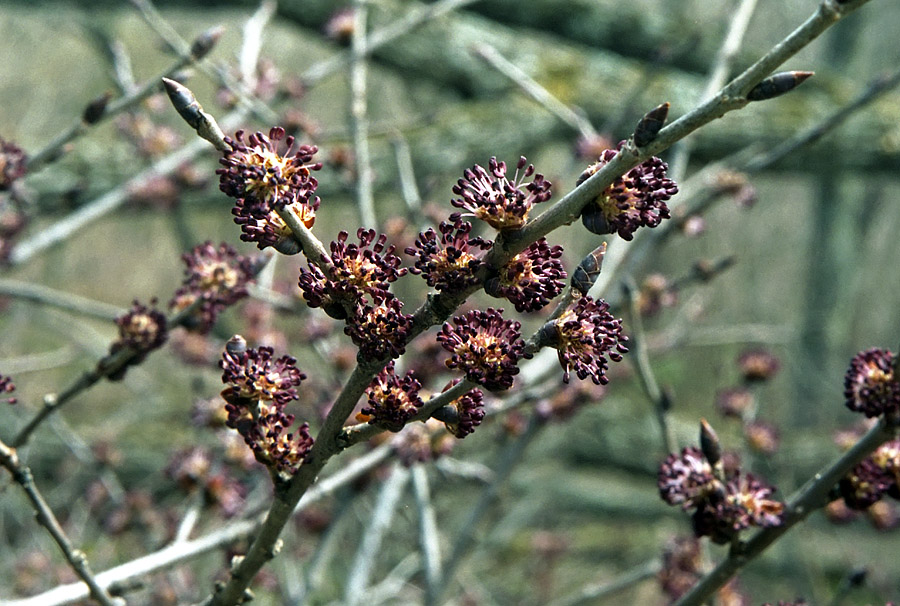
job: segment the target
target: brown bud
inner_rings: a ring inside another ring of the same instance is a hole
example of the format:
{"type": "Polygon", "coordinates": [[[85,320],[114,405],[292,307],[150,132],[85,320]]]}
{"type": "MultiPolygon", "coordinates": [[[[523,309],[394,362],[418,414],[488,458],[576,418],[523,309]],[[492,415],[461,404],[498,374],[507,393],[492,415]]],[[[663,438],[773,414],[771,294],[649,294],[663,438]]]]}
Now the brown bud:
{"type": "Polygon", "coordinates": [[[220,26],[214,26],[200,34],[192,43],[190,49],[191,57],[196,60],[204,58],[216,45],[224,32],[224,27],[220,26]]]}
{"type": "Polygon", "coordinates": [[[654,140],[664,124],[671,104],[667,102],[658,106],[643,116],[636,126],[633,139],[636,146],[642,147],[648,144],[654,140]]]}
{"type": "Polygon", "coordinates": [[[107,91],[89,103],[84,110],[82,116],[82,121],[86,124],[90,125],[99,122],[104,115],[108,104],[112,96],[111,92],[107,91]]]}
{"type": "Polygon", "coordinates": [[[798,86],[815,73],[808,71],[791,71],[789,72],[781,72],[763,80],[760,82],[748,92],[746,98],[750,101],[758,101],[770,99],[785,94],[798,86]]]}
{"type": "Polygon", "coordinates": [[[710,464],[714,466],[721,459],[722,453],[719,440],[715,432],[705,419],[701,419],[700,426],[700,446],[704,456],[710,464]]]}
{"type": "Polygon", "coordinates": [[[583,259],[573,273],[571,281],[572,286],[582,294],[586,295],[591,287],[594,283],[601,272],[603,259],[608,244],[604,242],[583,259]]]}
{"type": "Polygon", "coordinates": [[[225,348],[226,352],[232,355],[239,356],[247,351],[247,341],[240,335],[234,335],[226,344],[225,348]]]}

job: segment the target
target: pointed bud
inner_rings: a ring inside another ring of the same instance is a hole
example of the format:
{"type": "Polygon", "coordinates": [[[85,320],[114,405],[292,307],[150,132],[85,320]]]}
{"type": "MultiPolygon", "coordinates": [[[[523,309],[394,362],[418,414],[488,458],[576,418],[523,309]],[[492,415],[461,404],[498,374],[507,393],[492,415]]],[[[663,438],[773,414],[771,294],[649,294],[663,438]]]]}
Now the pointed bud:
{"type": "Polygon", "coordinates": [[[798,86],[815,73],[808,71],[791,71],[778,73],[761,81],[747,93],[746,98],[750,101],[758,101],[770,99],[785,94],[798,86]]]}
{"type": "Polygon", "coordinates": [[[220,26],[214,26],[200,34],[192,43],[190,49],[191,57],[195,60],[199,60],[205,57],[216,45],[224,32],[224,27],[220,26]]]}
{"type": "Polygon", "coordinates": [[[86,107],[82,115],[82,121],[86,124],[91,125],[99,122],[104,115],[108,104],[112,96],[112,92],[108,91],[102,95],[90,102],[86,107]]]}
{"type": "Polygon", "coordinates": [[[228,151],[229,147],[224,141],[225,136],[212,116],[205,112],[190,90],[175,80],[163,77],[162,79],[168,96],[174,107],[179,114],[197,133],[200,137],[208,141],[221,151],[228,151]]]}
{"type": "Polygon", "coordinates": [[[240,335],[234,335],[226,344],[225,349],[227,353],[235,356],[239,356],[247,351],[247,341],[240,335]]]}
{"type": "Polygon", "coordinates": [[[670,106],[669,101],[658,106],[643,116],[636,126],[633,139],[636,146],[642,147],[653,141],[663,126],[666,120],[670,106]]]}
{"type": "Polygon", "coordinates": [[[586,295],[596,280],[600,273],[602,268],[602,263],[608,243],[604,242],[583,259],[573,273],[571,281],[572,287],[579,291],[582,295],[586,295]]]}
{"type": "Polygon", "coordinates": [[[701,450],[710,465],[715,466],[721,458],[721,448],[719,440],[715,432],[705,419],[701,419],[700,432],[700,442],[701,450]]]}

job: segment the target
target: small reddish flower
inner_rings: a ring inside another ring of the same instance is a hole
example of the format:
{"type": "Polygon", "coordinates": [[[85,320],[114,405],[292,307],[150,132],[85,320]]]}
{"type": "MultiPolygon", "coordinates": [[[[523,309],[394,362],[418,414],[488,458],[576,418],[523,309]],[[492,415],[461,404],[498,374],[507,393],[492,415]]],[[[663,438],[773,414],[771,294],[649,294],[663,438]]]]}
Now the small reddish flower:
{"type": "Polygon", "coordinates": [[[403,354],[413,322],[413,317],[402,313],[402,302],[391,295],[375,306],[367,305],[357,311],[353,316],[348,318],[344,331],[359,348],[358,358],[362,360],[381,360],[387,358],[396,358],[403,354]]]}
{"type": "MultiPolygon", "coordinates": [[[[618,233],[624,240],[631,240],[635,231],[641,226],[656,227],[665,219],[671,218],[665,201],[671,198],[678,190],[676,183],[666,177],[667,164],[656,157],[652,157],[619,177],[596,198],[585,206],[582,212],[582,221],[586,228],[593,233],[600,234],[618,233]]],[[[611,149],[606,150],[600,155],[599,160],[584,171],[577,181],[579,186],[615,157],[625,144],[622,140],[615,150],[611,149]]]]}
{"type": "Polygon", "coordinates": [[[298,398],[296,388],[307,376],[296,368],[296,359],[286,355],[277,359],[273,358],[274,352],[272,348],[263,346],[256,349],[246,349],[246,342],[241,347],[242,338],[236,337],[231,340],[239,345],[235,350],[230,341],[220,365],[223,370],[222,380],[228,387],[229,396],[225,399],[258,400],[271,401],[283,407],[289,402],[298,398]]]}
{"type": "Polygon", "coordinates": [[[357,232],[359,244],[347,244],[348,233],[341,230],[336,241],[331,242],[331,254],[328,260],[331,266],[331,279],[327,278],[314,264],[309,263],[309,270],[300,269],[299,285],[310,307],[323,307],[332,317],[345,318],[348,312],[368,303],[377,304],[391,296],[388,291],[390,284],[406,273],[406,269],[400,267],[402,261],[394,253],[394,246],[385,247],[386,235],[376,236],[376,231],[360,228],[357,232]]]}
{"type": "Polygon", "coordinates": [[[622,333],[622,322],[610,313],[608,303],[602,300],[595,300],[589,296],[582,296],[576,303],[568,308],[559,318],[542,329],[542,335],[548,345],[557,349],[559,361],[564,371],[563,381],[568,383],[572,369],[579,379],[583,380],[589,377],[597,385],[609,383],[606,374],[610,360],[617,362],[622,360],[622,354],[627,353],[627,338],[622,333]]]}
{"type": "Polygon", "coordinates": [[[223,370],[222,381],[228,386],[222,393],[228,414],[226,425],[238,431],[252,451],[257,460],[276,472],[292,474],[298,470],[313,444],[308,425],[304,422],[293,433],[289,431],[295,417],[284,412],[286,404],[298,398],[296,387],[307,377],[296,368],[296,360],[288,355],[273,360],[273,349],[266,347],[247,349],[245,340],[237,336],[229,342],[220,364],[223,370]]]}
{"type": "Polygon", "coordinates": [[[642,284],[638,293],[637,302],[640,313],[645,316],[652,316],[658,313],[664,308],[670,308],[676,306],[678,299],[678,292],[675,288],[664,275],[656,273],[646,277],[642,284]]]}
{"type": "Polygon", "coordinates": [[[873,460],[873,457],[869,457],[853,468],[850,473],[841,480],[839,484],[840,493],[848,507],[857,510],[864,510],[881,499],[891,486],[896,484],[893,477],[873,460]]]}
{"type": "Polygon", "coordinates": [[[457,219],[454,223],[442,222],[439,227],[440,236],[431,228],[419,234],[414,246],[406,248],[405,252],[409,255],[416,257],[415,267],[410,269],[411,273],[422,275],[430,286],[440,291],[447,290],[451,291],[464,289],[478,282],[475,274],[482,262],[481,253],[491,247],[491,243],[479,237],[469,236],[472,228],[471,223],[457,219]]]}
{"type": "Polygon", "coordinates": [[[519,159],[512,181],[507,178],[507,164],[491,157],[487,171],[478,164],[466,170],[462,179],[453,188],[453,193],[460,197],[451,201],[454,206],[464,210],[466,216],[474,216],[486,222],[497,230],[513,230],[523,226],[533,205],[548,200],[551,196],[551,183],[540,174],[535,174],[534,165],[526,165],[525,156],[519,159]],[[524,182],[533,175],[532,182],[524,182]]]}
{"type": "Polygon", "coordinates": [[[502,310],[489,308],[485,311],[473,310],[464,315],[453,318],[454,327],[448,322],[444,323],[441,331],[437,336],[438,343],[452,354],[446,364],[448,368],[464,370],[467,379],[481,385],[490,390],[504,390],[512,387],[514,376],[519,373],[518,360],[524,356],[524,343],[520,337],[520,323],[516,321],[504,320],[502,316],[502,310]]]}
{"type": "Polygon", "coordinates": [[[662,565],[657,577],[663,591],[668,597],[673,602],[686,593],[701,578],[702,562],[700,543],[696,537],[677,537],[667,543],[662,556],[662,565]]]}
{"type": "Polygon", "coordinates": [[[202,299],[200,306],[189,323],[189,328],[195,332],[204,333],[209,332],[222,310],[247,296],[247,284],[255,276],[254,259],[238,254],[235,249],[224,243],[216,247],[209,241],[196,247],[189,253],[183,254],[182,259],[185,264],[184,279],[181,287],[177,290],[169,304],[170,308],[178,310],[186,308],[198,299],[202,299]]]}
{"type": "Polygon", "coordinates": [[[845,377],[845,395],[847,407],[851,410],[862,413],[871,418],[884,414],[897,414],[900,410],[900,382],[896,376],[894,366],[896,359],[892,351],[874,348],[855,355],[845,377]]]}
{"type": "Polygon", "coordinates": [[[775,454],[780,446],[780,437],[778,429],[773,425],[764,421],[756,420],[745,424],[743,429],[745,437],[750,448],[756,452],[769,456],[775,454]]]}
{"type": "MultiPolygon", "coordinates": [[[[14,392],[16,388],[11,377],[2,375],[0,375],[0,394],[8,394],[14,392]]],[[[4,401],[11,405],[16,403],[17,399],[13,397],[0,399],[0,401],[4,401]]]]}
{"type": "Polygon", "coordinates": [[[126,348],[131,348],[136,354],[130,359],[126,365],[108,375],[110,380],[120,380],[125,376],[128,366],[140,364],[150,352],[160,347],[166,342],[168,335],[166,318],[164,314],[155,309],[156,299],[151,301],[151,307],[147,307],[135,300],[130,310],[115,320],[119,330],[119,338],[110,345],[110,355],[126,348]]]}
{"type": "Polygon", "coordinates": [[[273,127],[267,136],[260,132],[250,135],[246,144],[243,137],[245,131],[237,131],[234,139],[226,138],[226,142],[232,149],[226,152],[219,162],[224,168],[217,169],[216,173],[220,176],[220,189],[228,196],[273,208],[308,201],[317,186],[317,182],[310,172],[321,169],[321,163],[312,163],[312,158],[318,150],[316,146],[302,145],[293,151],[294,139],[291,135],[285,139],[285,130],[280,127],[273,127]],[[283,155],[278,153],[279,142],[284,139],[287,148],[283,155]]]}
{"type": "Polygon", "coordinates": [[[26,172],[26,165],[27,157],[24,151],[15,144],[0,137],[0,191],[4,191],[9,189],[14,181],[21,178],[26,172]]]}
{"type": "Polygon", "coordinates": [[[375,378],[366,391],[368,405],[360,410],[362,414],[371,416],[370,423],[387,429],[394,432],[400,431],[409,420],[416,414],[423,403],[418,394],[421,385],[409,371],[401,378],[395,374],[395,365],[392,360],[375,378]]]}
{"type": "Polygon", "coordinates": [[[490,295],[508,299],[519,312],[537,311],[545,306],[563,290],[566,273],[560,260],[563,250],[561,246],[549,246],[545,238],[541,238],[515,256],[499,271],[499,275],[487,281],[485,289],[490,295]]]}
{"type": "Polygon", "coordinates": [[[738,358],[738,364],[745,382],[749,383],[766,381],[772,378],[778,371],[780,367],[780,363],[777,357],[767,350],[759,349],[753,349],[742,352],[738,358]]]}
{"type": "Polygon", "coordinates": [[[755,399],[753,393],[750,389],[743,387],[724,389],[717,393],[715,405],[720,414],[726,417],[732,417],[741,418],[747,412],[752,409],[755,403],[755,399]]]}
{"type": "Polygon", "coordinates": [[[687,447],[682,450],[681,455],[669,454],[660,467],[658,474],[658,486],[661,498],[671,505],[681,505],[685,510],[699,506],[708,499],[711,494],[719,489],[712,468],[699,449],[695,447],[687,447]]]}
{"type": "MultiPolygon", "coordinates": [[[[272,206],[252,199],[238,199],[235,206],[232,210],[234,217],[234,223],[241,226],[242,233],[240,237],[243,242],[255,242],[260,250],[271,247],[285,255],[293,255],[301,252],[301,247],[295,239],[292,231],[272,206]]],[[[320,203],[320,198],[316,197],[305,201],[299,201],[287,206],[295,211],[301,223],[309,229],[313,226],[320,203]]]]}
{"type": "MultiPolygon", "coordinates": [[[[455,418],[451,421],[443,421],[447,430],[457,438],[461,439],[474,432],[475,428],[482,423],[485,415],[483,407],[483,392],[478,389],[473,389],[462,396],[454,400],[449,404],[455,411],[455,418]]],[[[458,383],[461,379],[454,379],[441,391],[445,392],[458,383]]]]}

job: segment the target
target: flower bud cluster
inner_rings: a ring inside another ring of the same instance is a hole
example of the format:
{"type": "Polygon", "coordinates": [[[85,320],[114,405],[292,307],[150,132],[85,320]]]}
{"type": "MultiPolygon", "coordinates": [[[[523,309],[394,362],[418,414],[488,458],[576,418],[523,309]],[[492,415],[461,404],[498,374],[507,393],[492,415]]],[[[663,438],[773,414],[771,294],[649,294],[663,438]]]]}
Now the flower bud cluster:
{"type": "MultiPolygon", "coordinates": [[[[0,375],[0,394],[9,394],[15,391],[16,388],[11,377],[3,375],[0,375]]],[[[0,400],[6,402],[9,404],[15,404],[18,400],[14,397],[7,397],[0,400]]]]}
{"type": "MultiPolygon", "coordinates": [[[[740,469],[728,468],[720,461],[716,460],[711,462],[701,449],[687,446],[680,454],[670,454],[662,464],[658,476],[658,486],[661,498],[671,505],[681,505],[684,510],[694,510],[692,518],[693,527],[696,537],[709,536],[713,542],[722,544],[730,542],[740,531],[752,526],[763,527],[780,526],[783,521],[783,504],[770,498],[776,489],[751,473],[743,473],[740,469]]],[[[704,448],[711,453],[717,449],[704,448]]]]}
{"type": "Polygon", "coordinates": [[[247,286],[254,276],[254,259],[238,254],[234,248],[224,243],[217,247],[208,241],[182,256],[185,266],[183,282],[169,303],[170,308],[177,310],[185,309],[199,299],[202,302],[185,325],[190,330],[204,334],[210,331],[220,313],[227,307],[234,304],[248,295],[247,286]]]}
{"type": "Polygon", "coordinates": [[[151,307],[147,307],[135,300],[130,310],[115,320],[119,333],[119,338],[110,345],[110,354],[112,355],[126,348],[132,349],[135,353],[126,364],[107,375],[110,380],[120,380],[125,376],[128,366],[140,364],[150,352],[162,346],[168,339],[167,320],[164,314],[155,308],[155,300],[151,301],[151,307]]]}
{"type": "Polygon", "coordinates": [[[288,355],[275,359],[272,348],[247,349],[245,341],[237,335],[229,342],[220,364],[223,370],[222,381],[227,387],[222,393],[228,414],[226,425],[238,431],[253,452],[256,459],[274,471],[291,475],[296,473],[313,444],[308,424],[304,423],[291,432],[294,416],[286,413],[285,408],[288,403],[298,398],[296,388],[307,376],[296,368],[296,360],[288,355]]]}
{"type": "Polygon", "coordinates": [[[897,415],[900,411],[900,378],[898,378],[896,369],[897,361],[896,356],[889,350],[874,348],[859,353],[852,360],[845,377],[845,395],[847,407],[852,411],[859,412],[870,418],[888,414],[897,415]]]}
{"type": "Polygon", "coordinates": [[[242,227],[241,240],[256,242],[260,249],[271,246],[286,254],[299,252],[290,230],[275,210],[290,207],[307,227],[312,227],[320,201],[314,194],[318,184],[310,172],[321,169],[321,163],[312,163],[312,158],[318,150],[316,146],[301,145],[294,151],[294,138],[290,136],[285,139],[285,131],[280,127],[273,127],[267,136],[260,132],[250,135],[245,144],[243,131],[237,131],[234,139],[226,138],[226,142],[232,149],[226,152],[219,162],[223,167],[216,171],[220,178],[220,190],[237,201],[231,213],[235,215],[235,223],[242,227]],[[278,150],[283,138],[287,148],[282,155],[278,150]]]}

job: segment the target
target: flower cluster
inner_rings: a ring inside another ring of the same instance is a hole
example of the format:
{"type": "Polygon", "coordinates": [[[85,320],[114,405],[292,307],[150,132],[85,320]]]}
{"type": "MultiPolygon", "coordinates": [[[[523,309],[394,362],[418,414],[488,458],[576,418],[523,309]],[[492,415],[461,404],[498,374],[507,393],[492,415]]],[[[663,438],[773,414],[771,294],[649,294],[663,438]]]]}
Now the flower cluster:
{"type": "Polygon", "coordinates": [[[406,248],[405,252],[410,255],[416,257],[415,266],[408,271],[415,274],[421,274],[430,287],[434,287],[439,291],[456,291],[464,289],[477,283],[476,273],[482,262],[480,254],[491,247],[491,243],[479,237],[469,236],[472,229],[471,223],[458,219],[454,222],[441,222],[439,228],[440,236],[431,228],[419,234],[414,246],[406,248]]]}
{"type": "Polygon", "coordinates": [[[589,377],[597,385],[609,383],[606,374],[610,360],[618,362],[627,351],[627,337],[622,334],[622,322],[611,314],[608,303],[602,300],[595,300],[589,296],[582,296],[556,320],[544,326],[541,330],[542,342],[557,349],[559,361],[564,371],[564,381],[568,383],[572,369],[581,381],[589,377]]]}
{"type": "Polygon", "coordinates": [[[481,385],[490,390],[505,390],[512,386],[515,375],[519,373],[518,360],[524,356],[524,343],[520,337],[520,323],[516,321],[504,320],[501,310],[489,308],[485,311],[473,310],[464,315],[453,318],[454,327],[448,322],[444,324],[441,331],[437,336],[438,341],[451,355],[446,364],[448,368],[463,370],[468,380],[481,385]]]}
{"type": "Polygon", "coordinates": [[[783,521],[783,504],[770,498],[775,489],[751,473],[743,473],[738,469],[725,470],[721,465],[712,464],[699,448],[687,447],[679,454],[670,454],[662,464],[658,476],[658,487],[662,498],[670,505],[681,505],[684,510],[695,509],[692,519],[695,536],[709,536],[714,542],[722,544],[729,542],[742,530],[751,526],[766,527],[779,526],[783,521]]]}
{"type": "Polygon", "coordinates": [[[896,357],[891,351],[874,348],[855,355],[845,377],[845,394],[847,408],[856,412],[861,412],[870,418],[885,414],[900,414],[900,381],[895,372],[896,357]]]}
{"type": "Polygon", "coordinates": [[[15,144],[0,137],[0,191],[8,190],[14,181],[21,178],[26,173],[26,163],[27,157],[24,151],[15,144]]]}
{"type": "Polygon", "coordinates": [[[366,391],[368,405],[361,409],[361,413],[370,417],[369,422],[394,432],[400,431],[403,427],[416,413],[423,403],[418,394],[421,384],[410,371],[401,378],[395,374],[395,365],[392,360],[374,379],[366,391]]]}
{"type": "Polygon", "coordinates": [[[780,368],[780,361],[776,356],[767,350],[763,349],[750,349],[742,352],[739,356],[737,362],[745,383],[763,382],[772,379],[780,368]]]}
{"type": "Polygon", "coordinates": [[[216,171],[220,178],[220,190],[238,201],[232,212],[235,216],[235,222],[242,227],[242,240],[256,242],[260,249],[271,246],[286,254],[300,252],[293,240],[291,231],[275,211],[291,206],[307,228],[312,226],[320,200],[314,194],[318,183],[310,172],[321,169],[321,163],[312,163],[312,158],[318,150],[315,146],[303,145],[294,150],[294,137],[288,136],[285,141],[287,148],[282,156],[278,150],[280,141],[286,137],[282,127],[273,127],[267,136],[260,132],[250,135],[245,144],[242,131],[237,132],[234,139],[226,138],[226,142],[232,149],[226,152],[219,162],[224,167],[216,171]]]}
{"type": "Polygon", "coordinates": [[[563,290],[566,273],[560,260],[563,250],[560,246],[549,246],[545,238],[541,238],[516,255],[499,271],[499,275],[488,279],[485,285],[486,292],[493,296],[506,298],[514,305],[517,311],[524,312],[536,311],[543,308],[563,290]]]}
{"type": "MultiPolygon", "coordinates": [[[[461,439],[474,432],[475,428],[483,421],[485,414],[483,407],[484,394],[480,389],[473,389],[462,396],[454,400],[448,405],[453,411],[452,418],[443,420],[447,430],[457,438],[461,439]]],[[[461,379],[454,379],[443,389],[444,393],[458,383],[461,379]]]]}
{"type": "Polygon", "coordinates": [[[840,482],[839,487],[840,493],[849,508],[859,510],[865,510],[878,501],[885,495],[890,496],[895,499],[900,499],[900,438],[883,444],[871,455],[860,463],[844,478],[840,482]]]}
{"type": "Polygon", "coordinates": [[[201,303],[186,325],[189,329],[201,333],[209,332],[222,310],[247,296],[247,284],[255,274],[254,260],[246,256],[238,255],[236,250],[223,242],[217,248],[210,241],[196,247],[189,253],[184,254],[182,258],[185,264],[184,278],[181,286],[175,293],[169,304],[170,308],[177,310],[185,309],[199,299],[201,303]]]}
{"type": "Polygon", "coordinates": [[[465,215],[474,216],[486,222],[498,231],[519,229],[524,225],[534,204],[546,201],[551,197],[551,183],[540,174],[535,174],[534,165],[526,165],[526,157],[520,157],[516,167],[516,172],[511,181],[507,178],[507,164],[492,157],[487,170],[478,164],[464,171],[464,178],[459,180],[452,192],[460,197],[450,201],[454,206],[465,211],[465,215]],[[526,184],[525,180],[533,176],[532,180],[526,184]]]}
{"type": "Polygon", "coordinates": [[[396,358],[403,354],[413,325],[413,316],[402,313],[402,302],[393,296],[376,305],[367,305],[355,312],[353,316],[348,318],[344,331],[359,348],[358,358],[362,360],[380,360],[386,358],[396,358]]]}
{"type": "Polygon", "coordinates": [[[118,326],[119,338],[110,345],[110,354],[112,355],[127,347],[134,351],[134,355],[128,360],[126,364],[106,374],[110,380],[120,380],[125,376],[128,366],[140,364],[150,352],[162,346],[168,338],[167,325],[167,320],[164,314],[155,309],[155,300],[151,301],[151,307],[147,307],[135,300],[130,310],[114,320],[118,326]]]}
{"type": "MultiPolygon", "coordinates": [[[[16,388],[11,377],[2,375],[0,375],[0,394],[9,394],[15,391],[16,388]]],[[[1,400],[0,401],[4,401],[10,404],[15,404],[18,400],[14,397],[8,397],[1,400]]]]}
{"type": "Polygon", "coordinates": [[[4,195],[0,197],[0,263],[7,261],[15,245],[15,241],[17,237],[24,229],[28,221],[27,217],[17,200],[12,199],[13,197],[8,195],[4,195]]]}
{"type": "Polygon", "coordinates": [[[375,230],[360,228],[357,232],[358,244],[347,243],[348,233],[342,230],[331,244],[331,253],[327,260],[331,274],[328,278],[310,261],[308,270],[300,269],[299,285],[305,299],[310,307],[321,307],[330,315],[339,319],[346,318],[367,303],[377,304],[392,297],[388,290],[390,284],[406,273],[406,269],[400,267],[402,261],[394,253],[394,246],[385,247],[386,235],[376,236],[375,230]]]}
{"type": "Polygon", "coordinates": [[[294,421],[294,416],[284,412],[285,405],[298,397],[296,387],[307,377],[295,367],[296,360],[288,355],[274,360],[272,348],[247,349],[245,340],[237,336],[229,342],[220,365],[223,370],[222,380],[227,386],[222,393],[228,414],[226,425],[238,431],[252,450],[256,459],[274,471],[291,474],[297,471],[313,444],[308,424],[304,423],[293,432],[289,431],[294,421]]]}
{"type": "Polygon", "coordinates": [[[686,593],[701,577],[702,566],[701,547],[699,540],[695,537],[676,537],[665,546],[662,557],[662,565],[658,574],[657,578],[663,591],[673,602],[686,593]]]}
{"type": "MultiPolygon", "coordinates": [[[[656,157],[652,157],[619,177],[596,198],[587,204],[582,211],[582,221],[586,228],[593,233],[600,234],[618,233],[624,240],[631,240],[635,231],[642,226],[655,227],[670,216],[669,210],[665,202],[679,191],[675,182],[666,177],[667,163],[656,157]]],[[[622,140],[615,150],[611,149],[605,150],[596,162],[585,170],[576,182],[580,185],[614,158],[624,145],[622,140]]]]}

